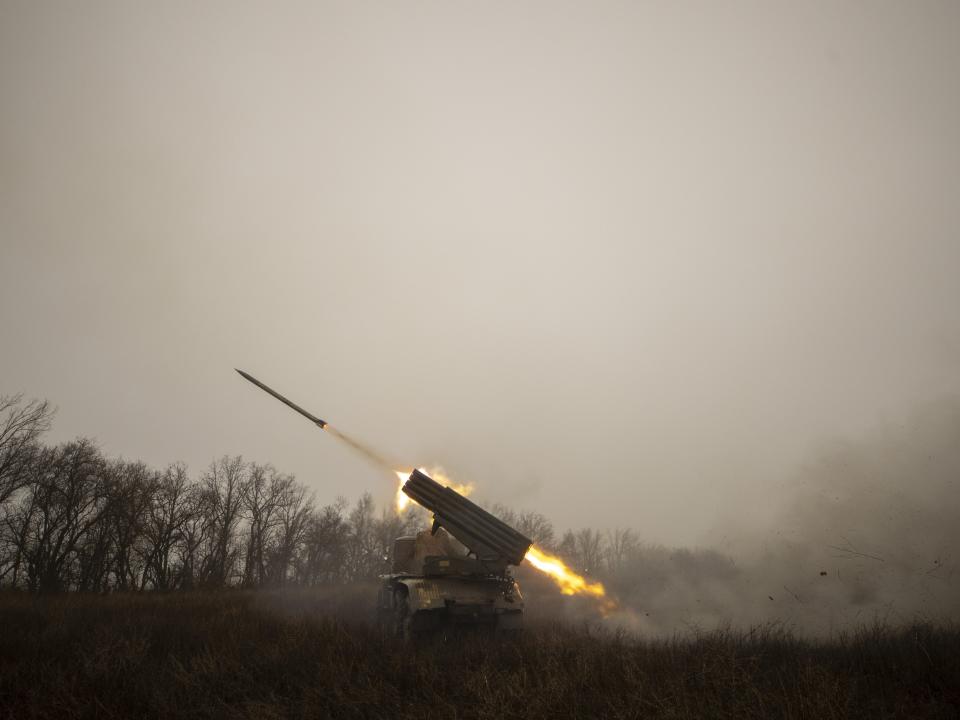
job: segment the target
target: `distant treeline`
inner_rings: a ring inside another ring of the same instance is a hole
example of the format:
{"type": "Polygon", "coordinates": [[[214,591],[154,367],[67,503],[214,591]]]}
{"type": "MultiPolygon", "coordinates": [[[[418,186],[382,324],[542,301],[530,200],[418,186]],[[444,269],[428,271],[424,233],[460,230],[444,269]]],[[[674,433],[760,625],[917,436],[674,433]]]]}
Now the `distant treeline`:
{"type": "MultiPolygon", "coordinates": [[[[378,511],[370,494],[365,494],[351,507],[343,497],[321,506],[306,486],[272,466],[225,456],[194,478],[180,462],[158,470],[139,462],[107,458],[93,441],[83,438],[52,446],[40,441],[50,426],[54,411],[46,401],[27,401],[20,395],[0,396],[0,587],[15,587],[37,592],[215,588],[229,586],[253,587],[308,586],[371,579],[384,572],[394,538],[426,526],[427,516],[417,508],[398,516],[391,507],[378,511]]],[[[493,511],[543,547],[562,552],[577,568],[594,570],[614,564],[637,543],[629,530],[606,535],[590,530],[566,533],[556,543],[553,525],[539,513],[518,513],[497,505],[493,511]]]]}
{"type": "MultiPolygon", "coordinates": [[[[16,396],[0,396],[0,587],[40,592],[80,591],[89,592],[336,585],[369,580],[386,571],[394,538],[430,526],[428,512],[414,506],[399,517],[391,505],[378,509],[369,493],[350,504],[342,497],[320,504],[306,486],[270,465],[224,456],[196,475],[177,462],[161,469],[106,456],[86,438],[51,446],[41,441],[54,415],[49,404],[16,396]]],[[[545,516],[495,504],[488,509],[547,551],[560,555],[575,571],[602,581],[619,604],[621,620],[638,629],[668,633],[685,628],[751,624],[782,619],[806,631],[827,634],[873,617],[902,623],[956,620],[960,599],[960,578],[953,552],[960,542],[956,480],[960,459],[960,403],[947,403],[920,415],[903,430],[843,446],[803,471],[794,484],[808,489],[778,513],[776,534],[751,539],[754,552],[733,557],[717,550],[672,548],[644,543],[633,529],[557,531],[545,516]]],[[[547,578],[522,565],[514,570],[533,606],[554,613],[579,613],[579,605],[565,602],[547,578]]]]}

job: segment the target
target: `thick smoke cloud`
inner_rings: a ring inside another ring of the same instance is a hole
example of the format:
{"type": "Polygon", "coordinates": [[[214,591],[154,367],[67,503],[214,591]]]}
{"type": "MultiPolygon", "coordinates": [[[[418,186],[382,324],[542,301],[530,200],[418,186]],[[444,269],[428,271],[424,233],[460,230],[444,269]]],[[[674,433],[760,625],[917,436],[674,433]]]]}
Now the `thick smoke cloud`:
{"type": "MultiPolygon", "coordinates": [[[[960,492],[960,399],[953,398],[922,409],[903,422],[887,424],[863,439],[836,441],[791,476],[792,499],[772,513],[768,527],[758,532],[729,527],[719,533],[721,549],[682,549],[641,545],[610,578],[609,586],[620,599],[622,609],[604,622],[652,633],[665,633],[732,624],[743,627],[778,621],[807,634],[828,634],[879,620],[893,624],[955,620],[960,602],[960,492]]],[[[525,575],[533,612],[560,613],[570,617],[590,618],[590,605],[552,599],[535,577],[525,575]]]]}

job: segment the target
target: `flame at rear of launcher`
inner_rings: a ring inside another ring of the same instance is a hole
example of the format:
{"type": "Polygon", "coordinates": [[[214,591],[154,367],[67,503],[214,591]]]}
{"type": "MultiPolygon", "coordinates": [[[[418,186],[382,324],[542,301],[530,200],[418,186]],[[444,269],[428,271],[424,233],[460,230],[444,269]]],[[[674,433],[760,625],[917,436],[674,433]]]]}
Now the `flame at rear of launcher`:
{"type": "Polygon", "coordinates": [[[571,569],[559,558],[544,552],[535,546],[531,546],[523,558],[532,566],[550,577],[560,590],[561,594],[572,596],[586,596],[598,601],[600,613],[605,617],[617,609],[618,605],[616,601],[608,596],[604,585],[600,582],[591,582],[571,569]]]}
{"type": "Polygon", "coordinates": [[[598,582],[592,583],[568,568],[558,557],[552,556],[532,546],[528,551],[524,559],[536,568],[553,578],[559,587],[562,594],[569,595],[583,594],[598,597],[604,597],[606,593],[603,584],[598,582]]]}
{"type": "MultiPolygon", "coordinates": [[[[616,609],[617,603],[608,597],[605,588],[601,582],[591,582],[571,569],[559,558],[543,551],[532,545],[528,550],[524,558],[534,568],[550,577],[564,595],[590,597],[599,601],[601,611],[604,615],[616,609]]],[[[474,490],[473,483],[457,484],[438,470],[428,470],[420,468],[422,472],[445,487],[449,487],[463,496],[469,496],[474,490]]],[[[396,497],[396,510],[398,514],[404,512],[414,501],[403,492],[402,488],[411,475],[412,470],[395,470],[399,482],[396,497]]]]}

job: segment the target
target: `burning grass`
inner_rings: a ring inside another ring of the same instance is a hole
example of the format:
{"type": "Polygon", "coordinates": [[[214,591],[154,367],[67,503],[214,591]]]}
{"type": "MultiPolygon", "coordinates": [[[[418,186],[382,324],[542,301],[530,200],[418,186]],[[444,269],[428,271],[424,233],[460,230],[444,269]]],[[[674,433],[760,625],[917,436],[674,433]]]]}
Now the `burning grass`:
{"type": "Polygon", "coordinates": [[[439,718],[673,717],[837,718],[842,717],[956,717],[960,709],[960,630],[954,627],[871,628],[818,643],[802,641],[777,625],[749,631],[719,631],[665,640],[644,640],[627,635],[543,622],[515,641],[501,642],[492,637],[470,636],[409,646],[381,635],[365,621],[374,593],[366,586],[336,592],[306,591],[87,596],[74,595],[45,599],[10,593],[0,597],[0,718],[252,717],[439,718]]]}

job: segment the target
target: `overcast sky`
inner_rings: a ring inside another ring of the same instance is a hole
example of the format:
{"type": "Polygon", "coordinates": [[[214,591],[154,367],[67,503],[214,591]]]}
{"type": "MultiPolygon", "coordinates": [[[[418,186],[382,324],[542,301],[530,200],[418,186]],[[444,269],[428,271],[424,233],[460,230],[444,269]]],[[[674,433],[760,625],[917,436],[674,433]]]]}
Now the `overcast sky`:
{"type": "Polygon", "coordinates": [[[560,526],[636,527],[645,540],[689,544],[731,517],[748,523],[769,513],[801,465],[833,437],[856,437],[960,390],[960,2],[341,2],[0,2],[0,392],[48,398],[60,408],[51,440],[92,435],[107,453],[156,464],[183,459],[196,473],[224,452],[273,463],[311,485],[321,503],[370,491],[386,502],[395,482],[235,374],[242,367],[328,421],[405,464],[442,465],[457,479],[474,481],[482,498],[544,512],[560,526]]]}

